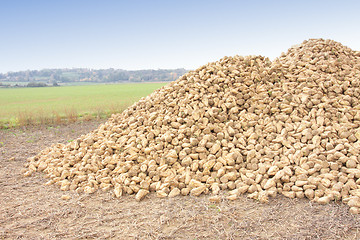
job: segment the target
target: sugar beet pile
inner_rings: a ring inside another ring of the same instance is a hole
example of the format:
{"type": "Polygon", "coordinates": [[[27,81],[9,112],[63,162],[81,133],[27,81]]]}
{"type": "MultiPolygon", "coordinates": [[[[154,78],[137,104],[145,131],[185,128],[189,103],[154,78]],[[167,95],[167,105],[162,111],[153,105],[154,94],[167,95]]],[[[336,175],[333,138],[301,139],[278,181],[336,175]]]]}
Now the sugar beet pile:
{"type": "Polygon", "coordinates": [[[139,101],[120,114],[114,115],[96,130],[66,145],[58,144],[44,150],[36,156],[29,159],[27,176],[36,171],[43,171],[50,180],[47,184],[58,184],[62,190],[74,190],[92,193],[98,189],[113,191],[116,197],[126,194],[136,194],[135,198],[139,201],[150,192],[155,192],[158,197],[173,197],[179,195],[189,195],[211,194],[210,200],[218,202],[220,190],[230,190],[224,193],[230,201],[245,193],[251,198],[264,202],[278,194],[291,198],[308,198],[323,205],[332,200],[346,202],[352,213],[360,213],[360,54],[332,40],[312,39],[291,48],[272,62],[262,56],[226,57],[189,72],[180,78],[139,101]]]}

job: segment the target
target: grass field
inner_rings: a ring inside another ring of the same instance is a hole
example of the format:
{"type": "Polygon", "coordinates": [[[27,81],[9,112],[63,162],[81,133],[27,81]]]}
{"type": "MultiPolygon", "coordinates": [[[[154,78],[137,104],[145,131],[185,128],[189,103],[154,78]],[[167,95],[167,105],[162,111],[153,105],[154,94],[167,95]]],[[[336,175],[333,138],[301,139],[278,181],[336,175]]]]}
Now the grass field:
{"type": "Polygon", "coordinates": [[[70,86],[62,87],[28,88],[22,88],[0,89],[0,127],[20,126],[29,124],[58,122],[66,120],[74,120],[78,119],[108,116],[112,113],[119,112],[138,100],[142,97],[165,85],[167,83],[146,83],[142,84],[125,84],[103,85],[70,86]]]}

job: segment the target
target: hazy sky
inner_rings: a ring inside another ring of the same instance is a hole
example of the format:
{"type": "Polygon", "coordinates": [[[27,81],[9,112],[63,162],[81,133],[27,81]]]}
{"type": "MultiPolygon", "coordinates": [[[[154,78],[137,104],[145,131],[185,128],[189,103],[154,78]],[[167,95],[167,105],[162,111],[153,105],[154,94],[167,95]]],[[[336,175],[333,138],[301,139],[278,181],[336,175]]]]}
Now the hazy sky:
{"type": "Polygon", "coordinates": [[[239,55],[265,55],[272,59],[284,52],[291,46],[309,38],[331,38],[355,50],[360,50],[360,1],[339,1],[323,0],[295,1],[289,0],[279,1],[203,0],[43,0],[0,0],[0,72],[49,68],[71,68],[75,67],[137,69],[179,68],[194,69],[208,62],[217,60],[224,56],[239,55]]]}

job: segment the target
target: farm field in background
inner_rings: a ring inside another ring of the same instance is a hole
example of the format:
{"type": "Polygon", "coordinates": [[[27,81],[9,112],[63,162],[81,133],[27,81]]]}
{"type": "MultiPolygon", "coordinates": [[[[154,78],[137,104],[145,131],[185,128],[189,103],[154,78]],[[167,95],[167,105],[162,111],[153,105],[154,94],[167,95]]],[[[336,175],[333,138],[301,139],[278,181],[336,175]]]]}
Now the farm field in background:
{"type": "Polygon", "coordinates": [[[3,128],[41,123],[42,124],[61,123],[67,121],[75,121],[78,119],[91,119],[95,117],[107,117],[114,113],[122,111],[128,106],[137,101],[142,97],[146,96],[155,90],[167,84],[167,83],[136,83],[132,84],[94,85],[57,87],[29,88],[22,88],[0,89],[0,128],[3,128]]]}

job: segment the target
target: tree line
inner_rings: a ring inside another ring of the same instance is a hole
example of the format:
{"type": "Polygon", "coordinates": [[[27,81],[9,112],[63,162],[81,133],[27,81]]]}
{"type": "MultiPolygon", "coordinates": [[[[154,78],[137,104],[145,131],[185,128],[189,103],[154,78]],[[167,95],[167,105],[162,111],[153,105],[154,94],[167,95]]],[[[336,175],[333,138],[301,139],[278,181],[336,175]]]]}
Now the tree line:
{"type": "Polygon", "coordinates": [[[38,87],[51,85],[55,86],[58,84],[76,82],[110,83],[123,82],[160,82],[173,81],[175,80],[188,71],[182,68],[176,69],[141,70],[133,70],[133,71],[118,69],[98,69],[98,70],[83,68],[74,68],[72,69],[55,69],[33,70],[14,72],[0,73],[0,86],[4,86],[13,83],[31,87],[38,86],[38,87]]]}

